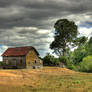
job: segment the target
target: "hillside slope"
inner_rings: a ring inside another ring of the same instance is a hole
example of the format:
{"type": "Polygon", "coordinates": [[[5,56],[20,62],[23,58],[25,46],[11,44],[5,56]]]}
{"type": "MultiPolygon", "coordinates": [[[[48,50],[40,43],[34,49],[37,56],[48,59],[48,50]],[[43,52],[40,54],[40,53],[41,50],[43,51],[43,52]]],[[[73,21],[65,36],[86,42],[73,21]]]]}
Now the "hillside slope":
{"type": "Polygon", "coordinates": [[[92,74],[83,73],[79,73],[65,68],[51,67],[45,67],[45,68],[38,70],[39,69],[33,70],[33,69],[13,70],[0,70],[0,92],[75,92],[73,91],[78,92],[92,92],[92,74]]]}

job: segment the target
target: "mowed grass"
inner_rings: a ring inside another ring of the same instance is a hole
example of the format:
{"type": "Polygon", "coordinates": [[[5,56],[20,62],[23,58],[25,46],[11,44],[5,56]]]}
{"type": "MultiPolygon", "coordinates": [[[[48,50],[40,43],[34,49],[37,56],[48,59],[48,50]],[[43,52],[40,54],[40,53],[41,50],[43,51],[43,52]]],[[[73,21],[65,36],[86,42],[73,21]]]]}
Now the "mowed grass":
{"type": "Polygon", "coordinates": [[[46,67],[42,69],[24,69],[20,70],[22,69],[16,70],[0,70],[0,92],[92,92],[92,74],[90,73],[81,73],[66,69],[67,68],[51,67],[46,67]]]}

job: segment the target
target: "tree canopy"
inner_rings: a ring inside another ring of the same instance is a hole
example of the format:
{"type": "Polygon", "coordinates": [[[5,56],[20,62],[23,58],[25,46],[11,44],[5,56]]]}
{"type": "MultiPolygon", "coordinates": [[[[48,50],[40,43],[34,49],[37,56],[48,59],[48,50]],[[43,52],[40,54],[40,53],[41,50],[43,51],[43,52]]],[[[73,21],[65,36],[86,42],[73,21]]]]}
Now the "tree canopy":
{"type": "Polygon", "coordinates": [[[55,53],[59,56],[63,55],[64,57],[66,54],[66,49],[70,47],[69,46],[73,44],[75,39],[76,39],[78,34],[77,25],[72,21],[70,21],[66,19],[59,19],[59,21],[58,19],[54,25],[55,31],[54,41],[50,44],[50,48],[54,50],[55,53]]]}

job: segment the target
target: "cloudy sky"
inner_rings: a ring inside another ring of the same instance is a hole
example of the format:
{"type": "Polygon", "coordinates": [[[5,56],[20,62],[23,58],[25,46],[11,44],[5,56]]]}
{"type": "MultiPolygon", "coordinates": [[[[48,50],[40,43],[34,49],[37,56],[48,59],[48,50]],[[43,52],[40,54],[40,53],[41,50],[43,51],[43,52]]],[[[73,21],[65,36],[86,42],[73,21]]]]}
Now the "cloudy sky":
{"type": "Polygon", "coordinates": [[[46,54],[46,53],[52,51],[49,49],[49,45],[53,40],[53,33],[54,29],[53,26],[56,21],[57,20],[61,18],[67,18],[67,19],[75,21],[76,24],[78,25],[79,29],[78,29],[81,34],[87,36],[92,33],[92,0],[0,0],[0,54],[2,54],[8,47],[15,46],[13,47],[20,46],[33,46],[38,50],[42,57],[43,56],[46,54]]]}

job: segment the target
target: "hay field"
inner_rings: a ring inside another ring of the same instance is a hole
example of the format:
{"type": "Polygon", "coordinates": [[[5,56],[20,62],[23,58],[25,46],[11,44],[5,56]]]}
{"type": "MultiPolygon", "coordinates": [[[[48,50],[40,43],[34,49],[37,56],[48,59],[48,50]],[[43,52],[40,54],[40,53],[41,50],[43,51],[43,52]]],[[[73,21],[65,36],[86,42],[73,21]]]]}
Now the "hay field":
{"type": "Polygon", "coordinates": [[[92,74],[90,73],[81,73],[70,70],[65,68],[51,67],[46,67],[42,69],[25,69],[9,70],[0,70],[0,92],[92,92],[92,74]]]}

